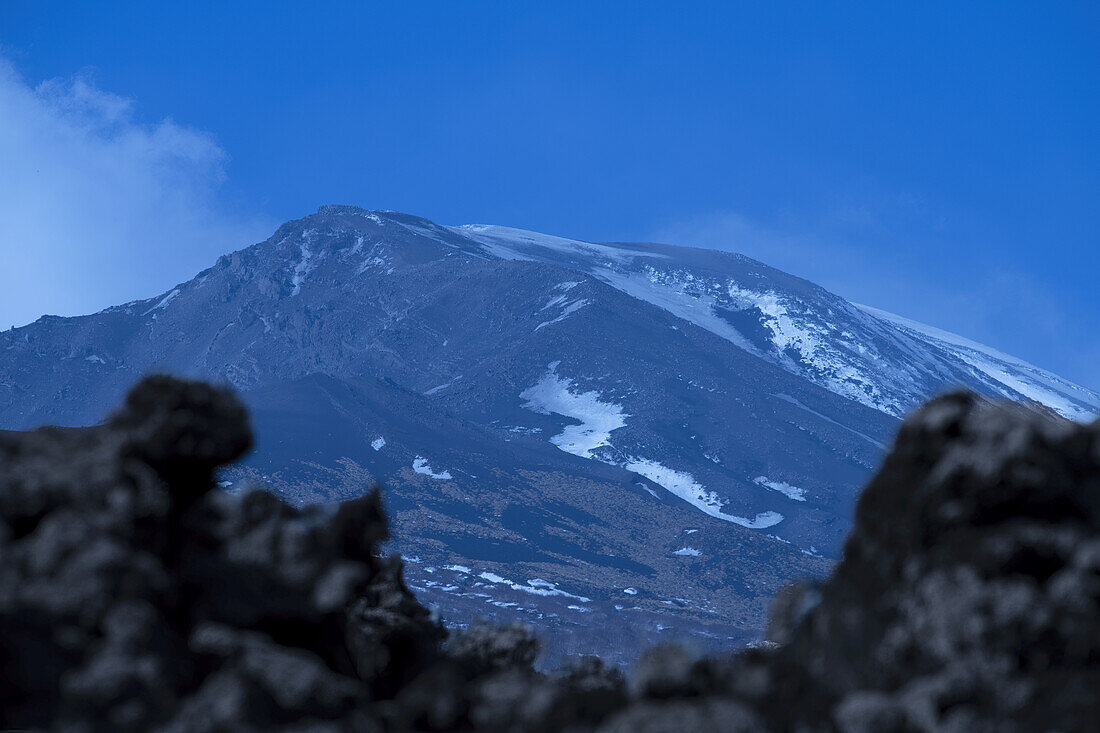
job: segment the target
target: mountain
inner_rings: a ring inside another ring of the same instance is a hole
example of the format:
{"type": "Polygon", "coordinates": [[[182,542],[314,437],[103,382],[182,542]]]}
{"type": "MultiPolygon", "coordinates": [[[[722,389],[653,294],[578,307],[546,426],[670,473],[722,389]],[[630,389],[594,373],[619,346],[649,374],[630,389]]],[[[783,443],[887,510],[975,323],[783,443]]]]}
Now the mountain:
{"type": "Polygon", "coordinates": [[[230,382],[253,410],[259,447],[222,479],[228,491],[259,482],[297,503],[322,503],[361,494],[372,481],[381,481],[411,586],[451,622],[466,623],[479,616],[532,621],[551,639],[555,652],[596,652],[615,659],[667,635],[692,636],[702,644],[749,640],[758,635],[768,597],[791,577],[822,574],[838,555],[857,492],[878,462],[905,412],[929,396],[955,386],[1026,401],[1080,420],[1100,411],[1100,395],[979,344],[857,304],[741,255],[647,243],[590,243],[493,226],[448,227],[400,213],[328,205],[312,215],[283,225],[269,240],[226,256],[193,279],[159,296],[76,318],[46,317],[0,336],[0,428],[21,429],[45,423],[80,425],[98,422],[142,374],[158,370],[230,382]]]}

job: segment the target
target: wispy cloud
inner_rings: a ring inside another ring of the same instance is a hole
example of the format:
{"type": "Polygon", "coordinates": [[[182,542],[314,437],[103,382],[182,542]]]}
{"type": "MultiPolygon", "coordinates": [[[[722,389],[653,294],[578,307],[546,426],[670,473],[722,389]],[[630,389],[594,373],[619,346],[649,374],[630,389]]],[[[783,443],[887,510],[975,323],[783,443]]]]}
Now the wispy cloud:
{"type": "Polygon", "coordinates": [[[217,193],[226,176],[227,154],[210,135],[166,119],[147,125],[136,120],[133,101],[98,88],[87,74],[46,81],[34,86],[21,77],[10,62],[0,57],[0,324],[4,327],[28,322],[45,313],[68,315],[89,312],[125,300],[152,296],[210,264],[216,256],[264,238],[273,225],[263,218],[230,213],[218,204],[217,193]]]}

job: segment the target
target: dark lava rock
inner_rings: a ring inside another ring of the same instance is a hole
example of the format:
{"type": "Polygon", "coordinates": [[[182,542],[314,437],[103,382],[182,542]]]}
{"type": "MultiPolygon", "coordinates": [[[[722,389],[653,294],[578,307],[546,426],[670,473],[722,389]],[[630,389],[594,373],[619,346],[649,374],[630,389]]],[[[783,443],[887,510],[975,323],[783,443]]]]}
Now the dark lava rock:
{"type": "Polygon", "coordinates": [[[333,511],[293,509],[264,491],[232,496],[214,489],[215,469],[247,452],[251,441],[245,410],[230,393],[202,384],[155,376],[140,384],[109,423],[89,429],[0,434],[0,727],[74,731],[307,731],[474,730],[497,731],[967,731],[1094,730],[1100,715],[1100,425],[1079,425],[1028,408],[957,394],[931,401],[905,421],[891,454],[862,496],[843,560],[824,583],[803,582],[778,595],[769,626],[770,642],[723,657],[699,658],[680,648],[660,646],[641,657],[630,679],[590,657],[553,676],[534,670],[538,641],[526,628],[473,626],[451,638],[405,587],[400,561],[377,554],[388,530],[376,490],[333,511]]]}
{"type": "Polygon", "coordinates": [[[1041,414],[1023,405],[994,403],[961,392],[931,401],[906,420],[886,461],[862,494],[842,561],[826,584],[797,594],[789,627],[776,636],[788,642],[775,650],[767,664],[771,685],[759,701],[776,727],[784,729],[863,731],[970,731],[1095,730],[1100,723],[1100,421],[1087,426],[1041,414]]]}
{"type": "Polygon", "coordinates": [[[38,727],[65,730],[268,730],[331,721],[346,723],[351,715],[434,662],[444,633],[402,583],[398,566],[377,556],[377,544],[386,537],[386,524],[376,491],[327,514],[320,510],[298,511],[263,491],[234,497],[214,489],[214,469],[248,451],[252,437],[243,405],[228,392],[199,383],[154,376],[139,384],[105,426],[78,430],[45,429],[0,438],[0,727],[38,727]],[[380,673],[390,685],[365,686],[362,681],[380,673]]]}

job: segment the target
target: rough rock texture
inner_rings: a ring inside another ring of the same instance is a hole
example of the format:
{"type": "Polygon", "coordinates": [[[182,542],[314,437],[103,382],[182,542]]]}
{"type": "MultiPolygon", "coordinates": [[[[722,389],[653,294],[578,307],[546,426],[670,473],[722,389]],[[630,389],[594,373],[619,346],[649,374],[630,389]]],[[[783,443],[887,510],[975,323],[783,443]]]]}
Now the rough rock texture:
{"type": "Polygon", "coordinates": [[[1052,417],[1020,405],[992,403],[965,393],[932,400],[905,421],[890,455],[862,495],[843,560],[824,586],[804,589],[790,625],[781,634],[788,641],[765,661],[770,683],[757,701],[779,727],[853,731],[971,731],[1091,730],[1100,722],[1100,421],[1087,426],[1052,417]]]}
{"type": "Polygon", "coordinates": [[[304,720],[343,719],[373,693],[355,677],[403,680],[431,661],[443,633],[401,583],[399,565],[376,557],[375,548],[387,533],[377,494],[346,504],[329,516],[294,510],[263,491],[236,498],[213,489],[215,468],[242,455],[252,444],[246,413],[232,394],[200,384],[154,376],[138,386],[106,426],[85,430],[50,429],[0,436],[0,666],[5,672],[0,692],[0,726],[47,726],[72,730],[146,730],[156,726],[185,731],[272,727],[304,720]]]}
{"type": "Polygon", "coordinates": [[[528,629],[475,626],[451,639],[404,586],[399,561],[377,555],[387,530],[377,492],[330,512],[294,510],[263,491],[233,497],[214,489],[214,470],[244,453],[252,443],[246,414],[232,394],[201,384],[154,376],[137,387],[111,421],[97,428],[0,435],[0,727],[81,731],[384,731],[388,730],[585,731],[965,731],[1090,730],[1100,716],[1100,425],[1087,426],[963,394],[936,399],[906,420],[891,454],[862,497],[843,560],[826,583],[796,585],[777,597],[769,630],[773,642],[729,656],[700,659],[677,647],[655,647],[637,662],[628,683],[618,671],[586,657],[554,676],[533,670],[538,643],[528,629]]]}

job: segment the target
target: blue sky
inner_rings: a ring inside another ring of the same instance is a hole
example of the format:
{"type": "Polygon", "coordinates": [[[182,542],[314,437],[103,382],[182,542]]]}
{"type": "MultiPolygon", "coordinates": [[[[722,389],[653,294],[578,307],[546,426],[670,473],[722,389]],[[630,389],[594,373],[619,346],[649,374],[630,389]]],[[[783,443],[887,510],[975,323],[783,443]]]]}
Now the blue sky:
{"type": "Polygon", "coordinates": [[[1100,6],[1091,2],[397,3],[41,3],[10,0],[0,4],[0,256],[0,323],[22,324],[43,312],[74,314],[162,291],[210,264],[217,255],[266,237],[277,223],[334,202],[408,211],[445,223],[498,223],[588,239],[657,240],[736,250],[817,282],[843,295],[974,338],[1100,388],[1100,94],[1100,6]]]}

